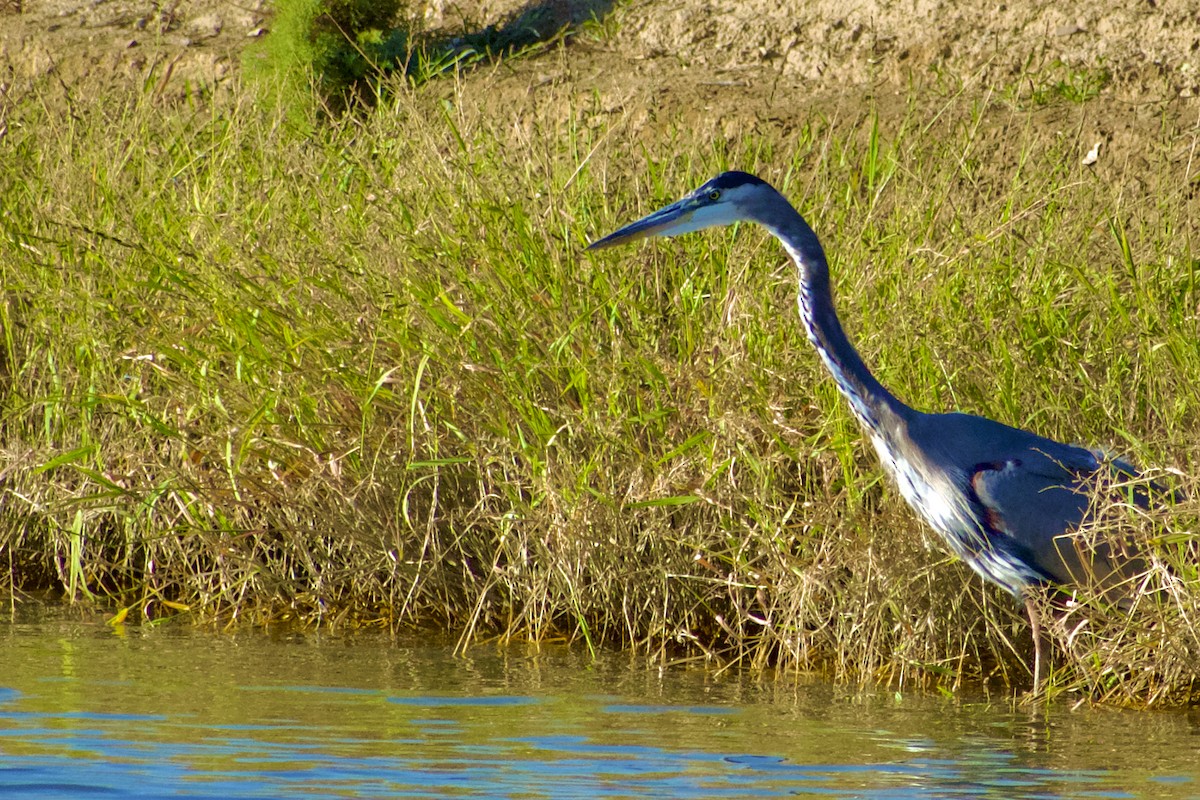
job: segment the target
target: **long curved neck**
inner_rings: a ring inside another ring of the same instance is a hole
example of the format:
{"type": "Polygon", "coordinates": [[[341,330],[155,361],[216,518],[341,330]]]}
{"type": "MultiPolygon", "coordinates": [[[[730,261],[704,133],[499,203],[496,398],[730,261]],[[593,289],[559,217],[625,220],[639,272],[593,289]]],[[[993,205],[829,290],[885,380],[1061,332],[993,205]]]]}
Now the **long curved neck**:
{"type": "Polygon", "coordinates": [[[763,224],[781,242],[799,269],[799,309],[809,339],[817,350],[860,423],[872,434],[885,434],[884,421],[907,416],[910,409],[893,396],[872,374],[846,335],[834,309],[828,265],[823,249],[815,233],[803,218],[789,206],[790,214],[763,224]]]}

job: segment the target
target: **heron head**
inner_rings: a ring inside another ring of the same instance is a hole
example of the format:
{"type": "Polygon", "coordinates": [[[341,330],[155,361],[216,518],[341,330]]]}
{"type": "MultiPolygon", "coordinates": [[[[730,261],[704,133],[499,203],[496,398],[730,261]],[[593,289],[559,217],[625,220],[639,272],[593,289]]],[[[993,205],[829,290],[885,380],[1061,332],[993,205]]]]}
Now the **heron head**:
{"type": "Polygon", "coordinates": [[[772,191],[767,183],[747,172],[729,171],[715,177],[682,199],[644,217],[591,244],[587,249],[596,250],[651,237],[674,236],[707,228],[754,218],[751,210],[756,199],[760,197],[765,189],[772,191]]]}

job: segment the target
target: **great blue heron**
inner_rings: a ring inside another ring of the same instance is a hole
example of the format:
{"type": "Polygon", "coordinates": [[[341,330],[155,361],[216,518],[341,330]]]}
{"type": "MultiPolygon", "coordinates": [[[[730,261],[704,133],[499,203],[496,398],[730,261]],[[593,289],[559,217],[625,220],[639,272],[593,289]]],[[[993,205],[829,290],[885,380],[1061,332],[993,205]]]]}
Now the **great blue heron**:
{"type": "Polygon", "coordinates": [[[737,171],[723,173],[683,198],[591,244],[589,251],[649,237],[671,236],[741,221],[758,222],[780,241],[799,269],[799,310],[808,336],[906,501],[940,534],[951,550],[977,573],[1025,601],[1034,640],[1033,691],[1037,694],[1044,664],[1037,606],[1028,589],[1041,583],[1073,584],[1086,578],[1109,590],[1135,577],[1145,566],[1138,558],[1121,558],[1112,543],[1101,542],[1092,548],[1077,548],[1069,535],[1084,522],[1095,482],[1106,475],[1137,476],[1137,471],[1127,463],[1086,448],[1060,443],[986,418],[960,413],[929,414],[915,410],[894,397],[870,372],[844,332],[834,309],[827,259],[814,230],[777,190],[754,175],[737,171]]]}

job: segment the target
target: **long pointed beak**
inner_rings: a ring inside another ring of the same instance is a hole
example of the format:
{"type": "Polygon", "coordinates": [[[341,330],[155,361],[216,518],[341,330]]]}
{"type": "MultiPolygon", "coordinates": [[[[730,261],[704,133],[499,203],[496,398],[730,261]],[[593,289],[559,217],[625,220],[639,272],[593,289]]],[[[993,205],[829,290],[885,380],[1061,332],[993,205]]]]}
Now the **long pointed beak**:
{"type": "Polygon", "coordinates": [[[585,249],[589,251],[602,249],[654,236],[669,235],[676,226],[689,220],[694,210],[694,206],[687,198],[667,206],[623,227],[591,244],[585,249]]]}

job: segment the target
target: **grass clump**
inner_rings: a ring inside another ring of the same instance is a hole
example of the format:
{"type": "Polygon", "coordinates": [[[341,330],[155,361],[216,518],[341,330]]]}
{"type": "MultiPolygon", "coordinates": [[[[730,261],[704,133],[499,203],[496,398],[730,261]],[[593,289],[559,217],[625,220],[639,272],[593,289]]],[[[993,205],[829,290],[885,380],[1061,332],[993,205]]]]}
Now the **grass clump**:
{"type": "Polygon", "coordinates": [[[1083,104],[1097,97],[1110,85],[1113,77],[1111,71],[1101,63],[1095,65],[1081,64],[1068,64],[1056,60],[1048,64],[1036,65],[1029,63],[1018,81],[1004,93],[1012,100],[1034,108],[1051,106],[1057,103],[1083,104]]]}
{"type": "Polygon", "coordinates": [[[373,105],[398,76],[417,86],[452,70],[525,53],[564,36],[573,22],[550,5],[537,5],[498,24],[465,24],[463,31],[425,30],[419,20],[406,18],[400,0],[307,0],[283,4],[276,11],[272,29],[261,44],[249,50],[244,60],[251,73],[283,87],[288,104],[308,106],[310,86],[314,82],[323,105],[335,115],[360,104],[373,105]]]}
{"type": "MultiPolygon", "coordinates": [[[[1146,463],[1194,466],[1200,358],[1194,339],[1198,287],[1181,193],[1138,197],[1080,171],[1067,143],[998,120],[990,141],[979,115],[1013,113],[963,104],[922,128],[917,113],[860,121],[812,119],[794,134],[714,148],[679,131],[641,153],[617,146],[629,134],[590,99],[545,113],[530,134],[459,88],[450,103],[405,87],[369,116],[297,134],[247,93],[230,107],[164,106],[147,97],[73,100],[84,126],[31,95],[10,114],[0,186],[0,262],[4,281],[0,469],[4,487],[0,542],[13,592],[48,588],[153,620],[186,609],[201,618],[452,629],[466,638],[501,636],[629,646],[661,658],[824,669],[840,677],[953,687],[969,681],[1027,682],[1028,633],[1014,603],[948,558],[889,488],[798,326],[792,266],[761,230],[713,233],[601,259],[582,256],[582,244],[733,165],[762,172],[800,206],[829,246],[845,325],[881,378],[915,407],[971,409],[1066,440],[1109,441],[1146,463]]],[[[1060,612],[1057,688],[1128,700],[1179,701],[1196,687],[1195,505],[1191,500],[1145,522],[1144,545],[1154,555],[1155,617],[1131,617],[1128,637],[1097,616],[1083,637],[1060,612]],[[1137,654],[1167,638],[1174,643],[1141,672],[1137,654]]]]}

